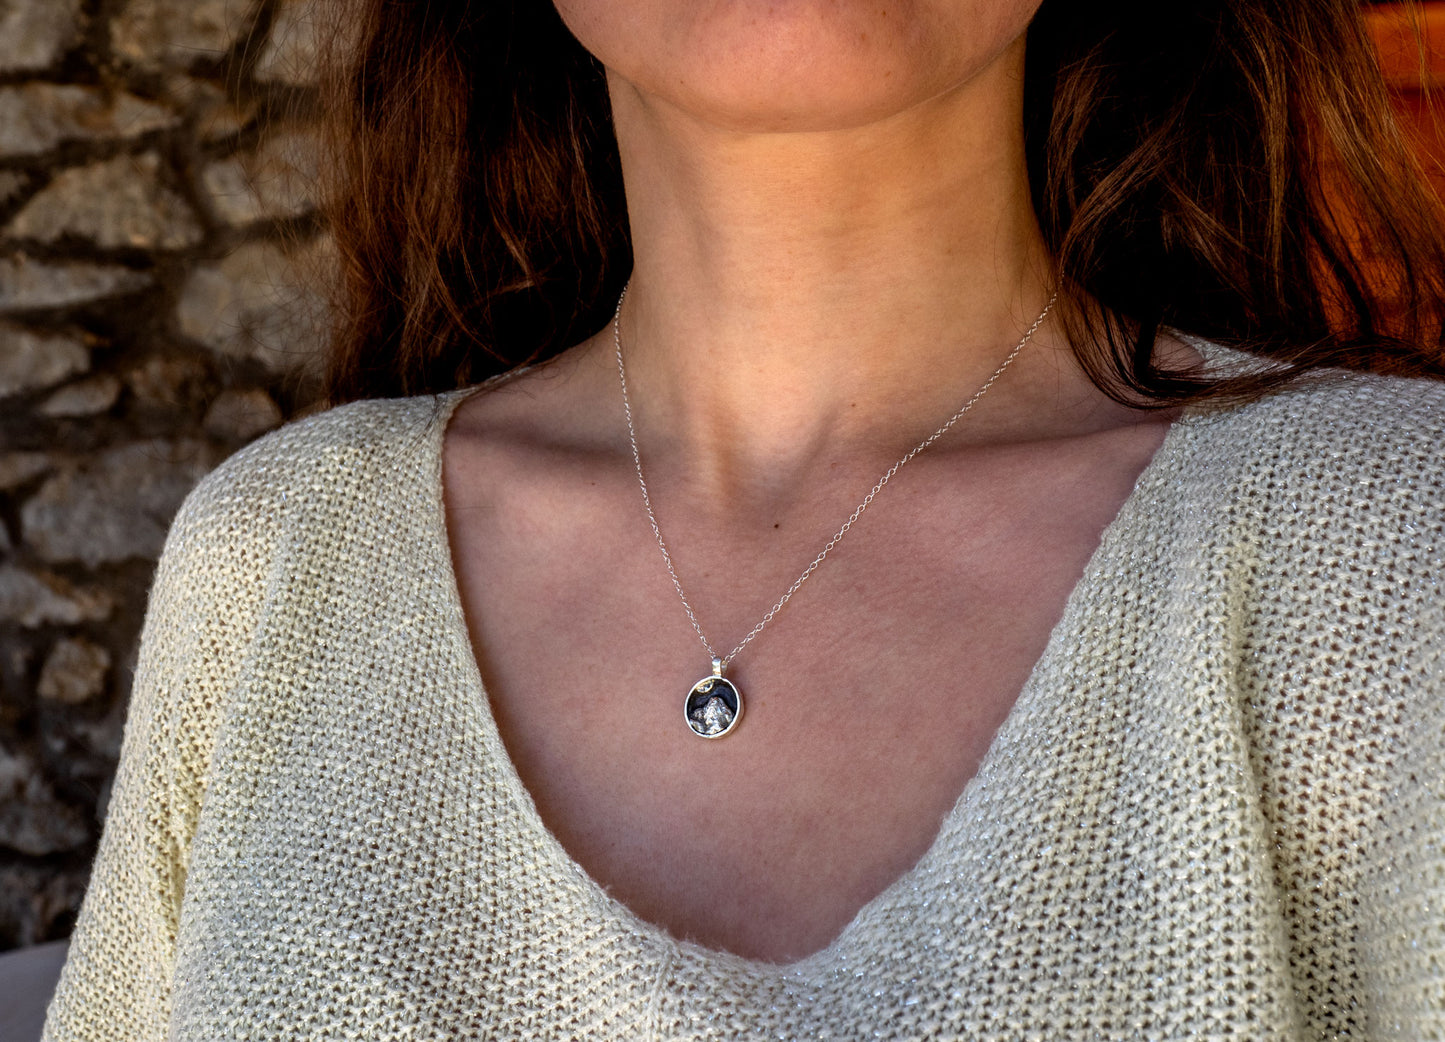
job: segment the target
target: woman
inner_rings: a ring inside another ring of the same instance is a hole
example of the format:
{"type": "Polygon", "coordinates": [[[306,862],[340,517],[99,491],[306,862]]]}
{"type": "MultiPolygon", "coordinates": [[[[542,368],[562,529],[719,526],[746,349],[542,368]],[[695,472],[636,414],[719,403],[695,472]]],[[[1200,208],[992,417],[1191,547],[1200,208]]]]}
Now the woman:
{"type": "Polygon", "coordinates": [[[1440,376],[1441,225],[1394,135],[1352,3],[1223,0],[1168,14],[1157,5],[948,0],[902,5],[566,0],[550,8],[358,2],[354,50],[339,79],[342,190],[334,217],[350,283],[333,374],[337,399],[444,393],[355,404],[289,427],[240,454],[195,492],[176,524],[155,586],[123,762],[92,887],[49,1024],[49,1038],[1426,1038],[1445,1032],[1440,669],[1445,388],[1359,370],[1440,376]]]}

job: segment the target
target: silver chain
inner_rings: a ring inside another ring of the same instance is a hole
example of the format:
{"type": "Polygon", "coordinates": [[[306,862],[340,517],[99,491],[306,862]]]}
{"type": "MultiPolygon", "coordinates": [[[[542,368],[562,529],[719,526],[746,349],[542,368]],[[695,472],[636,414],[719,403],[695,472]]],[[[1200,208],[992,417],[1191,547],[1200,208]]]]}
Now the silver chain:
{"type": "Polygon", "coordinates": [[[720,658],[705,634],[685,593],[664,540],[652,506],[642,467],[630,401],[620,331],[620,317],[627,290],[626,285],[619,297],[612,325],[618,371],[632,454],[646,512],[669,575],[693,628],[711,658],[720,662],[723,670],[761,632],[821,564],[857,521],[875,498],[901,468],[947,433],[987,392],[1019,355],[1049,315],[1059,294],[1054,292],[1041,312],[1009,354],[958,410],[886,471],[816,556],[772,607],[732,651],[720,658]]]}

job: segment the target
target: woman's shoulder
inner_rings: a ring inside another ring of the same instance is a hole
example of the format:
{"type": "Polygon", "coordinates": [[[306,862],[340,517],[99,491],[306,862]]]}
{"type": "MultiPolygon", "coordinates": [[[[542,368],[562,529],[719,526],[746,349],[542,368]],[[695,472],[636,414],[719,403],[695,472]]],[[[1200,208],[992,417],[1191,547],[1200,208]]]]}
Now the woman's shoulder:
{"type": "Polygon", "coordinates": [[[256,483],[268,485],[356,465],[381,466],[398,465],[438,437],[459,392],[448,394],[389,399],[366,399],[333,407],[296,419],[244,447],[220,465],[211,477],[213,484],[256,483]]]}
{"type": "MultiPolygon", "coordinates": [[[[1262,610],[1299,614],[1309,604],[1311,626],[1350,629],[1353,619],[1384,612],[1418,641],[1437,641],[1445,621],[1429,603],[1445,567],[1445,382],[1332,371],[1312,375],[1265,397],[1242,404],[1210,406],[1192,411],[1182,424],[1174,455],[1157,475],[1180,554],[1198,553],[1249,591],[1262,610]]],[[[1358,645],[1365,650],[1376,637],[1359,630],[1358,645]]]]}
{"type": "MultiPolygon", "coordinates": [[[[1209,406],[1196,410],[1196,416],[1207,421],[1257,428],[1260,434],[1299,444],[1301,435],[1308,439],[1303,445],[1331,443],[1363,435],[1373,440],[1395,436],[1438,435],[1445,429],[1445,381],[1338,369],[1326,369],[1307,373],[1273,392],[1241,405],[1209,406]]],[[[1242,354],[1217,348],[1211,361],[1219,364],[1221,372],[1231,372],[1234,365],[1249,365],[1242,354]]]]}
{"type": "Polygon", "coordinates": [[[396,488],[408,479],[425,481],[437,475],[441,434],[460,392],[444,395],[356,401],[321,411],[290,422],[234,453],[197,484],[178,514],[177,524],[222,521],[233,523],[245,515],[274,520],[278,511],[289,513],[320,507],[343,510],[385,500],[389,487],[396,488]]]}
{"type": "Polygon", "coordinates": [[[188,494],[172,521],[155,579],[156,588],[174,584],[219,589],[231,582],[257,587],[281,558],[325,549],[314,545],[323,534],[342,539],[371,532],[378,539],[406,513],[426,514],[440,498],[441,435],[459,394],[352,402],[297,419],[236,452],[203,478],[188,494]]]}
{"type": "Polygon", "coordinates": [[[1251,491],[1268,499],[1292,499],[1311,492],[1317,493],[1316,509],[1328,509],[1327,494],[1345,489],[1376,490],[1369,499],[1377,505],[1386,500],[1445,503],[1445,381],[1331,370],[1310,374],[1273,393],[1248,403],[1197,408],[1185,422],[1191,430],[1191,453],[1202,470],[1216,476],[1232,475],[1234,491],[1251,491]]]}

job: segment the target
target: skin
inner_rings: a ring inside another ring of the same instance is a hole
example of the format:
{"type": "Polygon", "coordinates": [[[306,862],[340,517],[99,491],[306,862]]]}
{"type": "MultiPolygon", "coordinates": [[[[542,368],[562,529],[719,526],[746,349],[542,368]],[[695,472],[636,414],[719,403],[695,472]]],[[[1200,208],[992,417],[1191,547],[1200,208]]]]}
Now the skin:
{"type": "MultiPolygon", "coordinates": [[[[446,434],[443,482],[459,586],[493,713],[519,774],[568,854],[634,913],[680,937],[752,958],[785,963],[817,951],[926,851],[1010,711],[1099,539],[1165,435],[1170,417],[1112,403],[1081,374],[1056,323],[1049,323],[961,425],[904,469],[796,597],[729,668],[748,703],[737,732],[715,743],[692,738],[682,721],[682,697],[709,667],[664,569],[640,500],[623,418],[610,329],[459,408],[446,434]]],[[[725,652],[746,634],[888,467],[951,414],[996,367],[1048,300],[1053,277],[1028,200],[1021,135],[1023,34],[1036,0],[925,0],[885,7],[848,0],[563,0],[558,8],[578,37],[608,68],[637,262],[621,325],[641,451],[660,524],[705,631],[725,652]]]]}

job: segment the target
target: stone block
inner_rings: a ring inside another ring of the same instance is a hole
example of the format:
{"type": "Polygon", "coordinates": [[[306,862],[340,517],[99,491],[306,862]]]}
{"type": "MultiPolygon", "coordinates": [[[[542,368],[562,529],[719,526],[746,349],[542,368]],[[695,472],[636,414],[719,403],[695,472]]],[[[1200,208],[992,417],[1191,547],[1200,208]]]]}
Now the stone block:
{"type": "Polygon", "coordinates": [[[201,387],[207,376],[207,369],[195,358],[152,356],[125,374],[125,384],[136,399],[145,404],[175,407],[187,405],[199,396],[201,387]]]}
{"type": "Polygon", "coordinates": [[[8,491],[45,473],[54,467],[54,460],[49,454],[38,452],[11,452],[0,454],[0,491],[8,491]]]}
{"type": "MultiPolygon", "coordinates": [[[[70,737],[76,740],[85,755],[79,761],[104,764],[107,768],[118,761],[124,738],[125,706],[114,702],[112,711],[97,719],[78,714],[72,714],[65,727],[70,737]]],[[[134,674],[134,660],[126,667],[130,674],[134,674]]],[[[99,801],[97,805],[103,809],[105,804],[99,801]]],[[[115,673],[118,684],[120,669],[115,673]]],[[[107,785],[112,780],[107,777],[107,785]]]]}
{"type": "Polygon", "coordinates": [[[17,311],[74,305],[138,291],[152,285],[150,275],[121,266],[80,262],[73,263],[37,261],[21,253],[7,257],[0,257],[0,311],[17,311]]]}
{"type": "Polygon", "coordinates": [[[213,143],[238,134],[256,117],[256,106],[249,97],[234,98],[222,86],[205,79],[177,74],[167,78],[166,93],[184,112],[202,142],[213,143]]]}
{"type": "Polygon", "coordinates": [[[179,331],[224,356],[257,360],[276,373],[312,370],[318,361],[325,325],[325,303],[316,286],[329,271],[330,253],[324,241],[289,253],[274,244],[259,241],[245,244],[219,262],[198,266],[187,278],[176,309],[179,331]]]}
{"type": "Polygon", "coordinates": [[[59,576],[43,571],[34,571],[9,564],[0,563],[0,622],[11,622],[26,628],[34,628],[45,624],[68,625],[103,620],[110,616],[115,606],[113,598],[103,589],[78,587],[59,576]]]}
{"type": "Polygon", "coordinates": [[[7,323],[0,322],[0,398],[53,386],[71,377],[89,370],[91,362],[89,349],[78,337],[69,335],[41,334],[7,323]]]}
{"type": "Polygon", "coordinates": [[[267,44],[257,61],[254,74],[259,81],[275,82],[291,86],[309,86],[314,84],[320,59],[322,26],[321,13],[315,0],[281,0],[275,14],[267,44]]]}
{"type": "Polygon", "coordinates": [[[249,23],[253,4],[248,0],[126,0],[112,20],[110,28],[112,50],[122,60],[147,69],[184,68],[198,60],[214,60],[222,58],[249,23]]]}
{"type": "Polygon", "coordinates": [[[52,476],[21,506],[22,540],[44,560],[55,562],[79,561],[91,567],[133,559],[154,559],[159,556],[171,518],[190,489],[220,460],[212,446],[193,440],[144,440],[109,449],[77,466],[69,467],[52,476]]]}
{"type": "Polygon", "coordinates": [[[280,425],[283,418],[280,408],[266,391],[259,389],[228,390],[221,393],[207,410],[202,424],[206,432],[225,441],[238,442],[248,441],[280,425]]]}
{"type": "Polygon", "coordinates": [[[205,234],[187,203],[159,181],[160,156],[148,153],[138,156],[120,156],[105,161],[62,171],[24,206],[4,231],[7,236],[49,243],[68,235],[87,239],[103,248],[180,249],[198,244],[205,234]]]}
{"type": "Polygon", "coordinates": [[[122,91],[111,91],[85,86],[33,83],[0,88],[0,157],[20,157],[43,153],[67,141],[129,140],[151,131],[170,128],[180,124],[180,116],[169,108],[122,91]]]}
{"type": "Polygon", "coordinates": [[[28,184],[28,179],[20,172],[3,169],[0,173],[0,207],[8,204],[28,184]]]}
{"type": "Polygon", "coordinates": [[[42,856],[67,852],[84,845],[90,840],[90,831],[84,816],[74,808],[59,801],[38,765],[31,759],[0,746],[0,847],[31,856],[42,856]]]}
{"type": "Polygon", "coordinates": [[[299,130],[269,134],[254,152],[239,154],[210,164],[201,173],[201,188],[218,220],[234,226],[241,226],[263,219],[299,216],[315,210],[319,144],[313,134],[299,130]]]}
{"type": "Polygon", "coordinates": [[[220,221],[233,226],[241,226],[261,219],[264,215],[263,206],[253,185],[244,160],[238,155],[209,163],[200,173],[200,187],[213,215],[220,221]]]}
{"type": "Polygon", "coordinates": [[[40,406],[38,410],[42,415],[53,418],[69,418],[99,415],[111,409],[118,399],[122,389],[121,379],[107,372],[63,387],[47,398],[40,406]]]}
{"type": "Polygon", "coordinates": [[[42,698],[66,704],[78,704],[89,700],[104,690],[106,676],[111,664],[111,656],[104,648],[82,638],[66,637],[57,641],[47,657],[42,669],[38,684],[38,692],[42,698]]]}
{"type": "Polygon", "coordinates": [[[77,40],[80,28],[80,0],[0,0],[0,72],[19,72],[45,69],[55,63],[77,40]]]}

